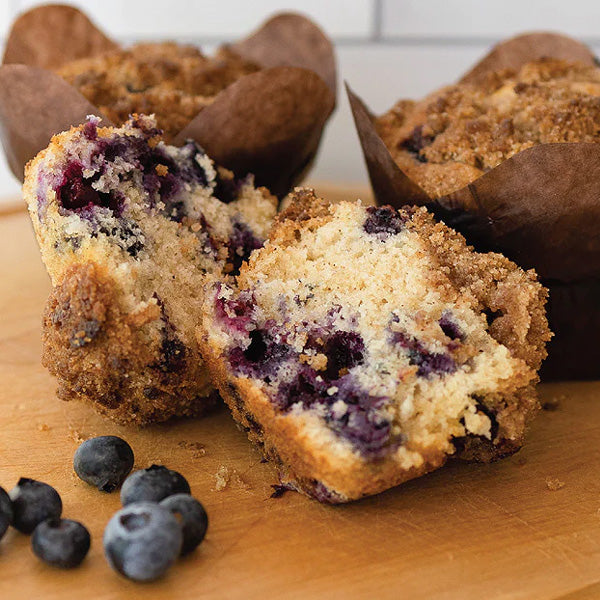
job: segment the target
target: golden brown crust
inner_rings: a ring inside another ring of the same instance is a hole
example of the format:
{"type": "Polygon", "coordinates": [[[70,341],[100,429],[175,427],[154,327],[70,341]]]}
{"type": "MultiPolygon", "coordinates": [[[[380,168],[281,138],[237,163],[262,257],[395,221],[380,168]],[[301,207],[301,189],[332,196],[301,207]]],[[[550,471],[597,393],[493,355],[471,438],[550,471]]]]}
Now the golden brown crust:
{"type": "Polygon", "coordinates": [[[507,258],[498,253],[482,253],[470,252],[463,236],[441,223],[436,223],[430,213],[418,212],[413,217],[413,223],[422,230],[430,252],[435,255],[443,272],[456,287],[467,289],[479,302],[479,308],[489,310],[490,334],[509,349],[513,355],[524,360],[536,372],[547,355],[545,345],[550,337],[544,308],[548,295],[547,290],[537,282],[537,276],[534,270],[524,271],[507,258]]]}
{"type": "Polygon", "coordinates": [[[164,130],[166,142],[171,140],[205,107],[210,104],[217,94],[242,76],[258,71],[260,67],[254,63],[242,58],[226,47],[221,48],[215,57],[205,57],[196,47],[169,43],[141,43],[130,48],[68,63],[58,70],[58,74],[75,87],[108,118],[115,124],[122,124],[134,113],[155,114],[159,125],[164,130]]]}
{"type": "Polygon", "coordinates": [[[375,121],[377,130],[399,167],[433,198],[443,196],[463,187],[516,153],[540,143],[585,142],[599,142],[597,122],[600,117],[600,68],[553,59],[541,59],[525,65],[518,72],[508,69],[490,74],[482,80],[445,87],[417,102],[402,100],[375,121]]]}
{"type": "Polygon", "coordinates": [[[324,218],[330,216],[330,203],[316,195],[314,189],[310,188],[300,187],[294,190],[287,199],[287,205],[277,216],[276,223],[283,223],[287,221],[293,221],[299,224],[308,221],[318,218],[324,218]]]}
{"type": "MultiPolygon", "coordinates": [[[[431,214],[419,210],[412,218],[413,223],[423,232],[423,238],[428,241],[428,249],[439,261],[440,269],[457,288],[464,290],[476,298],[479,310],[487,310],[490,335],[509,349],[513,356],[522,360],[536,373],[547,355],[546,344],[551,336],[546,318],[545,307],[548,296],[547,289],[537,282],[535,270],[523,271],[502,254],[467,252],[468,247],[463,236],[441,223],[436,223],[431,214]]],[[[494,445],[482,438],[469,438],[460,444],[456,454],[459,458],[489,462],[511,454],[518,450],[522,444],[527,425],[539,407],[535,386],[539,379],[537,375],[516,393],[512,389],[509,394],[498,394],[495,398],[488,397],[488,402],[496,409],[496,418],[499,428],[498,443],[494,445]]]]}
{"type": "Polygon", "coordinates": [[[206,378],[200,357],[187,348],[186,369],[173,369],[165,365],[161,350],[162,340],[155,336],[152,342],[148,344],[148,332],[142,337],[140,333],[145,324],[157,319],[161,314],[129,315],[120,310],[109,278],[97,264],[79,264],[69,268],[61,282],[54,287],[46,305],[43,322],[43,364],[59,380],[58,395],[63,400],[79,399],[93,404],[98,411],[122,423],[144,424],[178,415],[195,415],[203,413],[214,404],[205,397],[198,398],[198,382],[206,378]]]}

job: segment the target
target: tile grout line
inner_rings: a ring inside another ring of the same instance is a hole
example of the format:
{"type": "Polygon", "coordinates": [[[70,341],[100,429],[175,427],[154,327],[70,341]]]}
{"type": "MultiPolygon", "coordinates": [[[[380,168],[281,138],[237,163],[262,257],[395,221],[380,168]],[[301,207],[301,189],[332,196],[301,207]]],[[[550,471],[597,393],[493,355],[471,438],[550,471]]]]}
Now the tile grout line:
{"type": "Polygon", "coordinates": [[[383,0],[374,0],[373,11],[372,34],[372,41],[376,42],[381,40],[382,34],[382,28],[383,0]]]}
{"type": "MultiPolygon", "coordinates": [[[[355,46],[360,47],[369,45],[387,47],[412,47],[451,48],[472,47],[491,46],[508,36],[456,37],[426,36],[421,37],[403,36],[382,36],[381,32],[373,33],[367,37],[353,36],[330,36],[336,46],[342,47],[355,46]]],[[[200,45],[217,45],[230,42],[237,36],[218,35],[210,36],[204,35],[199,37],[174,35],[157,38],[150,36],[125,36],[116,38],[120,43],[127,45],[142,42],[166,40],[176,38],[176,42],[200,45]]],[[[583,37],[579,40],[590,46],[600,46],[600,37],[583,37]]],[[[374,21],[373,28],[377,27],[374,21]]]]}

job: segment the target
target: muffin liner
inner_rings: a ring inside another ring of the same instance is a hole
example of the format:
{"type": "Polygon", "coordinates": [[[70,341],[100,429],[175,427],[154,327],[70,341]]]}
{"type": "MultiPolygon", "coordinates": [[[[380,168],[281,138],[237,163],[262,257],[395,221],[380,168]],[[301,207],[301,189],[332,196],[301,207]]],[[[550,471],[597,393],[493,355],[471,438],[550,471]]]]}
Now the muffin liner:
{"type": "MultiPolygon", "coordinates": [[[[413,204],[427,206],[440,220],[459,231],[480,251],[500,251],[526,269],[534,267],[549,290],[548,317],[555,336],[549,347],[550,356],[543,371],[546,379],[600,378],[600,361],[592,359],[593,353],[588,340],[600,339],[600,193],[600,144],[589,143],[541,144],[516,154],[463,188],[444,197],[432,198],[396,164],[376,130],[373,116],[364,103],[347,85],[347,92],[376,200],[380,204],[402,205],[413,204]],[[581,352],[588,353],[589,357],[578,358],[581,352]]],[[[533,33],[515,37],[499,44],[464,76],[460,81],[475,81],[491,71],[507,67],[518,68],[529,61],[548,56],[594,65],[597,60],[586,46],[565,36],[547,33],[533,33]]]]}
{"type": "Polygon", "coordinates": [[[551,328],[555,335],[548,345],[548,357],[543,363],[540,374],[543,381],[567,379],[598,379],[600,375],[598,349],[598,341],[600,334],[600,281],[587,281],[578,283],[563,284],[545,282],[549,290],[549,299],[547,307],[547,315],[551,328]]]}
{"type": "MultiPolygon", "coordinates": [[[[324,127],[335,106],[336,96],[336,68],[332,44],[319,28],[304,16],[284,12],[273,17],[249,37],[232,45],[232,49],[243,57],[259,64],[263,70],[242,77],[226,88],[175,137],[176,144],[193,138],[220,164],[239,174],[255,173],[257,185],[264,185],[281,197],[301,179],[316,154],[324,127]]],[[[81,123],[89,113],[101,116],[105,125],[111,122],[72,86],[51,71],[72,60],[91,56],[120,48],[76,8],[60,5],[47,5],[35,8],[19,17],[11,27],[0,72],[0,137],[12,172],[22,182],[25,164],[47,145],[53,135],[81,123]]]]}

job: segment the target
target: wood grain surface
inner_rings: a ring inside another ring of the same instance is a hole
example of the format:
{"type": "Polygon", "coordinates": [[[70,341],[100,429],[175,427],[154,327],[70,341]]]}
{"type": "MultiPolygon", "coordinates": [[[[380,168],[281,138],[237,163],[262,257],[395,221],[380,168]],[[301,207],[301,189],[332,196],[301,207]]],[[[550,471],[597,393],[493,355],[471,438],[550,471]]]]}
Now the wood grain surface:
{"type": "Polygon", "coordinates": [[[49,286],[26,214],[18,210],[0,217],[0,485],[10,490],[20,476],[38,478],[55,486],[63,496],[65,516],[83,521],[92,533],[92,549],[81,567],[73,571],[54,570],[38,561],[31,552],[29,538],[11,530],[0,543],[0,599],[80,599],[93,600],[173,598],[268,598],[545,599],[580,600],[600,597],[600,383],[557,384],[541,386],[543,400],[559,402],[555,410],[542,412],[533,426],[526,447],[515,456],[492,465],[451,464],[437,472],[370,499],[341,507],[326,507],[290,491],[276,500],[269,497],[277,477],[221,408],[203,420],[177,421],[141,430],[114,426],[80,404],[66,404],[56,400],[54,381],[40,365],[40,316],[49,286]],[[161,582],[135,585],[112,572],[104,560],[101,541],[104,525],[119,506],[118,494],[103,495],[74,477],[71,458],[80,440],[99,434],[116,434],[128,439],[135,451],[137,468],[159,462],[182,472],[209,513],[210,525],[205,543],[194,553],[177,564],[161,582]],[[219,491],[216,474],[220,472],[229,482],[219,491]]]}

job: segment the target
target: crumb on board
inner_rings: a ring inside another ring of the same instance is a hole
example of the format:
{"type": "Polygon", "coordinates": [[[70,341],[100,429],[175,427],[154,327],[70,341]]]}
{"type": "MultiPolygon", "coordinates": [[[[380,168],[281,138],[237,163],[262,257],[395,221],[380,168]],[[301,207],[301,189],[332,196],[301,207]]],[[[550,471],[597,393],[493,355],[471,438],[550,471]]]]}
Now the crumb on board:
{"type": "Polygon", "coordinates": [[[221,465],[217,471],[215,475],[215,491],[221,491],[225,489],[229,483],[231,476],[229,469],[225,465],[221,465]]]}
{"type": "Polygon", "coordinates": [[[51,429],[49,425],[45,423],[39,423],[37,427],[39,431],[41,431],[45,432],[50,430],[51,429]]]}
{"type": "Polygon", "coordinates": [[[552,478],[554,477],[547,476],[545,480],[547,488],[551,491],[556,491],[564,487],[565,483],[557,478],[552,478]]]}
{"type": "Polygon", "coordinates": [[[198,442],[191,442],[184,440],[177,443],[178,448],[188,451],[193,459],[197,459],[202,457],[206,455],[206,448],[202,443],[198,442]]]}
{"type": "Polygon", "coordinates": [[[74,426],[69,425],[69,435],[73,441],[77,443],[77,444],[81,444],[86,438],[82,433],[73,427],[74,426]]]}
{"type": "Polygon", "coordinates": [[[242,476],[239,474],[234,470],[234,480],[237,486],[245,490],[251,490],[252,488],[251,484],[242,476]]]}
{"type": "Polygon", "coordinates": [[[247,480],[234,469],[231,469],[224,465],[221,465],[215,474],[215,486],[212,491],[222,491],[232,484],[244,490],[252,490],[252,485],[247,480]]]}
{"type": "Polygon", "coordinates": [[[543,400],[541,405],[543,410],[548,411],[555,411],[559,409],[561,404],[566,400],[566,395],[560,395],[558,396],[554,396],[543,400]]]}

